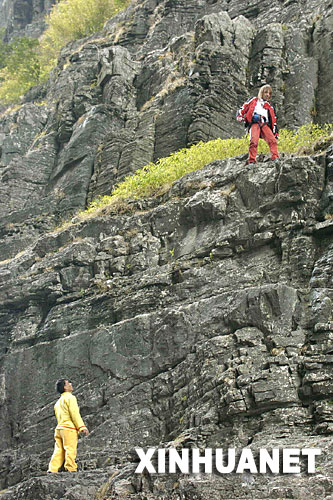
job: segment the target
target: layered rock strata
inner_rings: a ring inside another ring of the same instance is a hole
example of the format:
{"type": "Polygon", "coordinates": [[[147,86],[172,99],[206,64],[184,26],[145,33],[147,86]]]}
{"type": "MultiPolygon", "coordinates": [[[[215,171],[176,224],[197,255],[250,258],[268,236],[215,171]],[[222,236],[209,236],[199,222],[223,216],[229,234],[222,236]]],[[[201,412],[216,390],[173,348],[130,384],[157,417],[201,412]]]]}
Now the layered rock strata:
{"type": "Polygon", "coordinates": [[[260,161],[256,169],[245,166],[245,156],[213,163],[177,181],[167,193],[158,198],[125,203],[97,217],[79,223],[76,214],[98,195],[108,194],[114,185],[144,165],[198,141],[243,134],[243,129],[234,119],[236,109],[264,83],[272,83],[281,126],[296,127],[312,120],[331,121],[331,33],[332,7],[330,2],[269,2],[149,0],[136,2],[109,22],[101,33],[66,46],[47,84],[30,90],[21,103],[1,114],[0,219],[0,416],[0,498],[42,500],[132,499],[137,500],[295,498],[330,499],[332,484],[331,438],[332,430],[332,218],[333,148],[313,156],[284,156],[278,164],[260,161]],[[234,448],[309,447],[322,448],[314,476],[255,475],[135,476],[137,458],[133,450],[137,446],[234,448]],[[54,380],[63,375],[73,379],[84,419],[92,432],[79,442],[79,476],[44,476],[52,448],[54,380]],[[62,220],[73,223],[56,230],[62,220]]]}
{"type": "Polygon", "coordinates": [[[98,195],[108,194],[114,185],[148,163],[199,141],[241,135],[245,129],[235,121],[236,109],[264,83],[271,83],[274,90],[274,103],[277,107],[280,126],[294,127],[315,120],[322,123],[330,120],[329,112],[332,107],[331,42],[332,8],[328,1],[318,4],[291,2],[284,4],[263,2],[249,9],[238,2],[143,1],[134,3],[125,11],[106,23],[104,31],[89,38],[66,47],[47,85],[33,88],[23,99],[21,105],[9,109],[0,116],[1,187],[0,191],[2,250],[4,258],[12,257],[46,230],[50,230],[62,219],[66,220],[98,195]]]}
{"type": "Polygon", "coordinates": [[[46,25],[44,18],[50,11],[55,2],[54,0],[1,0],[0,7],[0,26],[5,30],[5,40],[7,41],[12,40],[17,37],[26,37],[38,38],[45,29],[46,25]]]}
{"type": "MultiPolygon", "coordinates": [[[[318,222],[323,195],[327,190],[326,173],[331,167],[332,153],[329,149],[327,156],[283,158],[278,165],[268,162],[259,163],[257,168],[244,167],[244,158],[216,162],[177,181],[163,198],[119,207],[123,214],[107,214],[46,235],[1,267],[2,378],[1,435],[2,488],[13,485],[3,495],[3,499],[22,498],[35,483],[33,500],[49,498],[36,493],[48,488],[49,478],[28,479],[45,470],[52,447],[53,407],[53,380],[63,373],[75,381],[83,416],[92,433],[79,444],[80,468],[96,471],[101,479],[108,473],[111,479],[103,485],[105,498],[159,499],[192,498],[282,498],[295,498],[299,489],[310,498],[327,498],[332,485],[329,446],[332,430],[332,290],[331,283],[332,221],[318,222]],[[315,473],[310,480],[307,474],[293,476],[237,475],[179,478],[135,476],[135,447],[162,446],[167,445],[191,447],[258,448],[322,448],[315,473]]],[[[83,493],[81,482],[74,496],[72,480],[64,489],[62,476],[52,482],[52,498],[96,498],[83,493]]],[[[88,487],[97,489],[96,482],[88,487]]]]}

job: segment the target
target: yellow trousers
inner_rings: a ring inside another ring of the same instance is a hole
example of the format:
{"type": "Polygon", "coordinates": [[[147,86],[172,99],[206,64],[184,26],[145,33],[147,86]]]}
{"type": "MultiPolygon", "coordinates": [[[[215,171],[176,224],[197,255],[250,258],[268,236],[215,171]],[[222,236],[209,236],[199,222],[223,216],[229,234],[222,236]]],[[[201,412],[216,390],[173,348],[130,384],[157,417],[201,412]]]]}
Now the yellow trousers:
{"type": "Polygon", "coordinates": [[[64,463],[65,470],[76,472],[77,470],[77,465],[75,461],[77,453],[78,433],[76,430],[66,429],[56,429],[54,434],[55,444],[54,451],[49,464],[48,472],[52,472],[56,473],[64,463]]]}

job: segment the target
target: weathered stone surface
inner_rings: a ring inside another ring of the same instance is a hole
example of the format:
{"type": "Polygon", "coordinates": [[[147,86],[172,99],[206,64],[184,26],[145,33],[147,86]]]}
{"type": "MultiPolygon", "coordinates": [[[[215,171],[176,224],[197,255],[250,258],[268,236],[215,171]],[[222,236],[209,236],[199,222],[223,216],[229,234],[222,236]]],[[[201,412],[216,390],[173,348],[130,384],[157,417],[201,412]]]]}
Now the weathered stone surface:
{"type": "MultiPolygon", "coordinates": [[[[325,1],[315,5],[309,0],[299,9],[298,2],[290,2],[281,7],[279,2],[261,2],[247,7],[238,2],[187,1],[140,1],[109,21],[102,32],[83,41],[74,42],[63,49],[58,66],[52,73],[48,83],[29,92],[23,99],[21,109],[12,110],[2,117],[0,141],[3,165],[1,194],[2,212],[10,221],[12,232],[8,231],[7,222],[2,229],[5,242],[2,246],[5,258],[13,256],[55,223],[74,214],[98,195],[108,194],[114,185],[139,168],[178,149],[200,141],[243,134],[243,128],[234,119],[236,109],[264,83],[272,83],[281,126],[293,127],[315,119],[320,122],[330,120],[327,110],[331,108],[330,63],[331,6],[325,1]],[[23,219],[29,226],[29,237],[20,223],[23,219]]],[[[16,2],[8,0],[5,17],[11,24],[16,2]]],[[[50,4],[34,8],[33,13],[44,12],[50,4]]]]}
{"type": "Polygon", "coordinates": [[[44,19],[45,15],[49,12],[53,4],[55,3],[54,0],[3,0],[1,6],[0,25],[5,28],[5,38],[8,40],[17,37],[27,36],[35,38],[39,37],[46,26],[44,19]]]}
{"type": "Polygon", "coordinates": [[[41,500],[54,499],[210,500],[238,498],[330,498],[332,487],[331,449],[333,388],[331,379],[333,355],[332,286],[332,147],[313,157],[283,155],[278,164],[260,160],[255,170],[245,165],[244,157],[215,162],[180,179],[160,198],[124,203],[121,212],[79,222],[74,214],[98,195],[108,194],[113,185],[146,164],[197,141],[243,134],[243,129],[234,119],[236,109],[264,83],[272,83],[280,124],[291,127],[315,120],[326,122],[332,100],[330,64],[331,8],[330,2],[266,1],[257,2],[221,1],[146,0],[133,3],[109,22],[101,33],[66,46],[47,84],[29,92],[18,106],[1,115],[0,328],[0,485],[0,498],[41,500]],[[282,475],[134,475],[137,460],[135,446],[236,447],[251,447],[256,454],[261,447],[321,447],[316,474],[282,475]],[[63,375],[74,380],[83,417],[92,432],[79,443],[79,475],[43,476],[52,450],[54,419],[54,380],[63,375]],[[71,226],[54,231],[55,224],[74,215],[71,226]]]}
{"type": "MultiPolygon", "coordinates": [[[[46,500],[58,500],[62,499],[79,500],[86,500],[89,498],[94,498],[100,487],[101,482],[107,480],[107,474],[105,470],[95,470],[92,472],[78,473],[74,479],[70,473],[56,479],[52,478],[36,477],[30,480],[24,482],[13,489],[16,500],[34,500],[37,498],[43,498],[46,500]]],[[[12,497],[12,493],[3,492],[1,496],[5,500],[12,497]]],[[[110,473],[114,472],[110,469],[110,473]]]]}
{"type": "MultiPolygon", "coordinates": [[[[238,159],[218,161],[177,181],[161,201],[129,215],[109,216],[77,224],[61,232],[47,234],[19,256],[2,265],[3,283],[0,290],[2,329],[2,485],[5,499],[24,497],[38,499],[50,491],[54,498],[94,498],[97,484],[102,488],[101,498],[177,498],[232,498],[266,498],[268,476],[210,476],[199,484],[194,476],[171,479],[155,476],[148,480],[134,475],[133,451],[135,447],[157,446],[161,443],[181,443],[185,446],[240,448],[250,445],[255,451],[262,447],[321,447],[324,451],[317,465],[329,471],[329,436],[333,429],[330,406],[333,390],[330,378],[333,356],[325,351],[331,346],[331,314],[330,251],[331,231],[322,237],[315,227],[325,182],[325,169],[320,158],[298,157],[283,159],[278,166],[265,162],[253,170],[238,159]],[[70,482],[65,489],[61,475],[48,486],[49,478],[30,479],[33,472],[45,470],[52,445],[53,407],[52,381],[64,372],[78,383],[77,393],[85,421],[93,432],[79,443],[80,466],[88,470],[117,464],[117,475],[106,469],[91,482],[88,475],[85,483],[70,482]],[[167,481],[179,482],[174,492],[167,481]]],[[[271,498],[297,498],[298,490],[312,498],[328,495],[332,482],[327,473],[313,476],[310,483],[307,473],[291,479],[280,475],[270,483],[271,498]]]]}

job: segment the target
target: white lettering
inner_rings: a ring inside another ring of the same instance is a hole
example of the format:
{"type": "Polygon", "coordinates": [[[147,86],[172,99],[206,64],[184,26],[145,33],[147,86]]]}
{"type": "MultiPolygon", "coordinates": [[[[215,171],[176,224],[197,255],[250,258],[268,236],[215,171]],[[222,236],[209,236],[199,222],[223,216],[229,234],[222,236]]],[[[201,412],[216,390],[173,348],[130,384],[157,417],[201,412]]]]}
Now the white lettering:
{"type": "Polygon", "coordinates": [[[268,466],[271,472],[274,473],[279,473],[279,449],[275,448],[277,449],[272,449],[272,457],[269,453],[268,450],[264,449],[260,449],[259,456],[259,469],[260,473],[266,473],[267,471],[267,466],[268,466]]]}
{"type": "Polygon", "coordinates": [[[217,471],[223,474],[225,473],[229,473],[233,472],[235,468],[235,463],[236,451],[233,447],[232,449],[228,449],[228,462],[226,466],[224,466],[223,461],[224,454],[223,453],[223,449],[216,449],[216,467],[217,471]]]}
{"type": "Polygon", "coordinates": [[[140,462],[135,471],[135,473],[142,473],[145,468],[146,468],[148,472],[152,473],[156,473],[156,471],[154,467],[151,462],[151,459],[155,451],[155,448],[149,448],[146,454],[143,449],[139,448],[136,448],[135,450],[140,459],[140,462]]]}
{"type": "Polygon", "coordinates": [[[309,449],[302,449],[302,455],[308,456],[308,465],[307,472],[310,473],[314,473],[315,471],[315,456],[317,455],[321,455],[321,450],[316,448],[313,448],[309,449]]]}
{"type": "Polygon", "coordinates": [[[300,467],[294,464],[299,464],[299,461],[300,449],[296,448],[291,448],[289,449],[283,449],[283,473],[299,473],[300,471],[300,467]]]}
{"type": "Polygon", "coordinates": [[[204,456],[200,456],[200,450],[196,448],[191,451],[193,452],[192,459],[192,467],[193,473],[199,473],[200,471],[200,464],[204,464],[205,468],[204,469],[205,473],[212,473],[212,449],[208,448],[203,451],[205,451],[204,456]]]}
{"type": "Polygon", "coordinates": [[[166,451],[163,447],[163,449],[158,449],[158,473],[164,473],[166,472],[165,463],[165,457],[166,451]]]}
{"type": "Polygon", "coordinates": [[[258,473],[257,469],[253,456],[251,449],[245,448],[242,451],[238,465],[236,472],[237,473],[242,473],[245,471],[243,470],[248,470],[252,473],[258,473]]]}
{"type": "Polygon", "coordinates": [[[169,451],[169,472],[171,473],[175,473],[176,471],[176,464],[179,468],[181,473],[188,474],[189,472],[189,449],[182,449],[181,452],[181,457],[179,454],[177,450],[173,448],[172,447],[169,451]]]}
{"type": "Polygon", "coordinates": [[[280,453],[282,450],[282,473],[293,474],[298,474],[301,470],[301,455],[307,458],[307,473],[315,473],[315,465],[316,456],[321,455],[321,450],[317,448],[286,448],[281,450],[274,448],[270,451],[263,448],[259,450],[259,464],[258,469],[251,448],[245,448],[242,450],[237,465],[236,460],[237,451],[234,447],[227,450],[220,448],[215,449],[213,457],[213,451],[210,447],[203,450],[197,448],[191,449],[162,448],[158,449],[154,448],[149,448],[146,452],[141,448],[135,449],[140,461],[134,473],[140,474],[146,469],[148,473],[156,474],[156,469],[152,462],[155,451],[157,451],[157,473],[163,474],[168,473],[174,474],[178,472],[184,474],[194,473],[199,473],[204,470],[205,473],[212,473],[213,467],[213,458],[216,469],[220,474],[225,474],[234,472],[239,473],[243,473],[248,470],[251,473],[259,473],[264,474],[268,472],[275,474],[280,472],[280,453]]]}

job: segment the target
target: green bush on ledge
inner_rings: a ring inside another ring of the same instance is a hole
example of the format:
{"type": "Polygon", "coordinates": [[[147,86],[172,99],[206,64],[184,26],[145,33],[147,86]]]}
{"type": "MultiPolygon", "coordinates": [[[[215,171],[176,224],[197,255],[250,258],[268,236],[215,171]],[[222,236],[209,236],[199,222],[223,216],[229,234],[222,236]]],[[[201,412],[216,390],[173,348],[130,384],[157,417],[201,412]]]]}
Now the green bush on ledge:
{"type": "MultiPolygon", "coordinates": [[[[167,157],[159,159],[156,163],[150,163],[137,171],[134,175],[126,177],[124,181],[115,187],[110,195],[99,197],[92,201],[86,210],[78,214],[81,219],[96,214],[104,208],[126,200],[141,199],[158,195],[168,190],[173,182],[187,173],[200,169],[212,161],[234,157],[246,153],[248,149],[249,139],[245,134],[242,138],[218,139],[199,143],[188,148],[181,149],[167,157]]],[[[279,136],[278,147],[280,153],[293,153],[304,152],[311,155],[317,143],[330,139],[333,132],[333,124],[326,124],[322,126],[311,123],[294,130],[282,129],[279,136]]],[[[270,152],[267,145],[263,140],[259,140],[258,154],[270,152]]]]}

